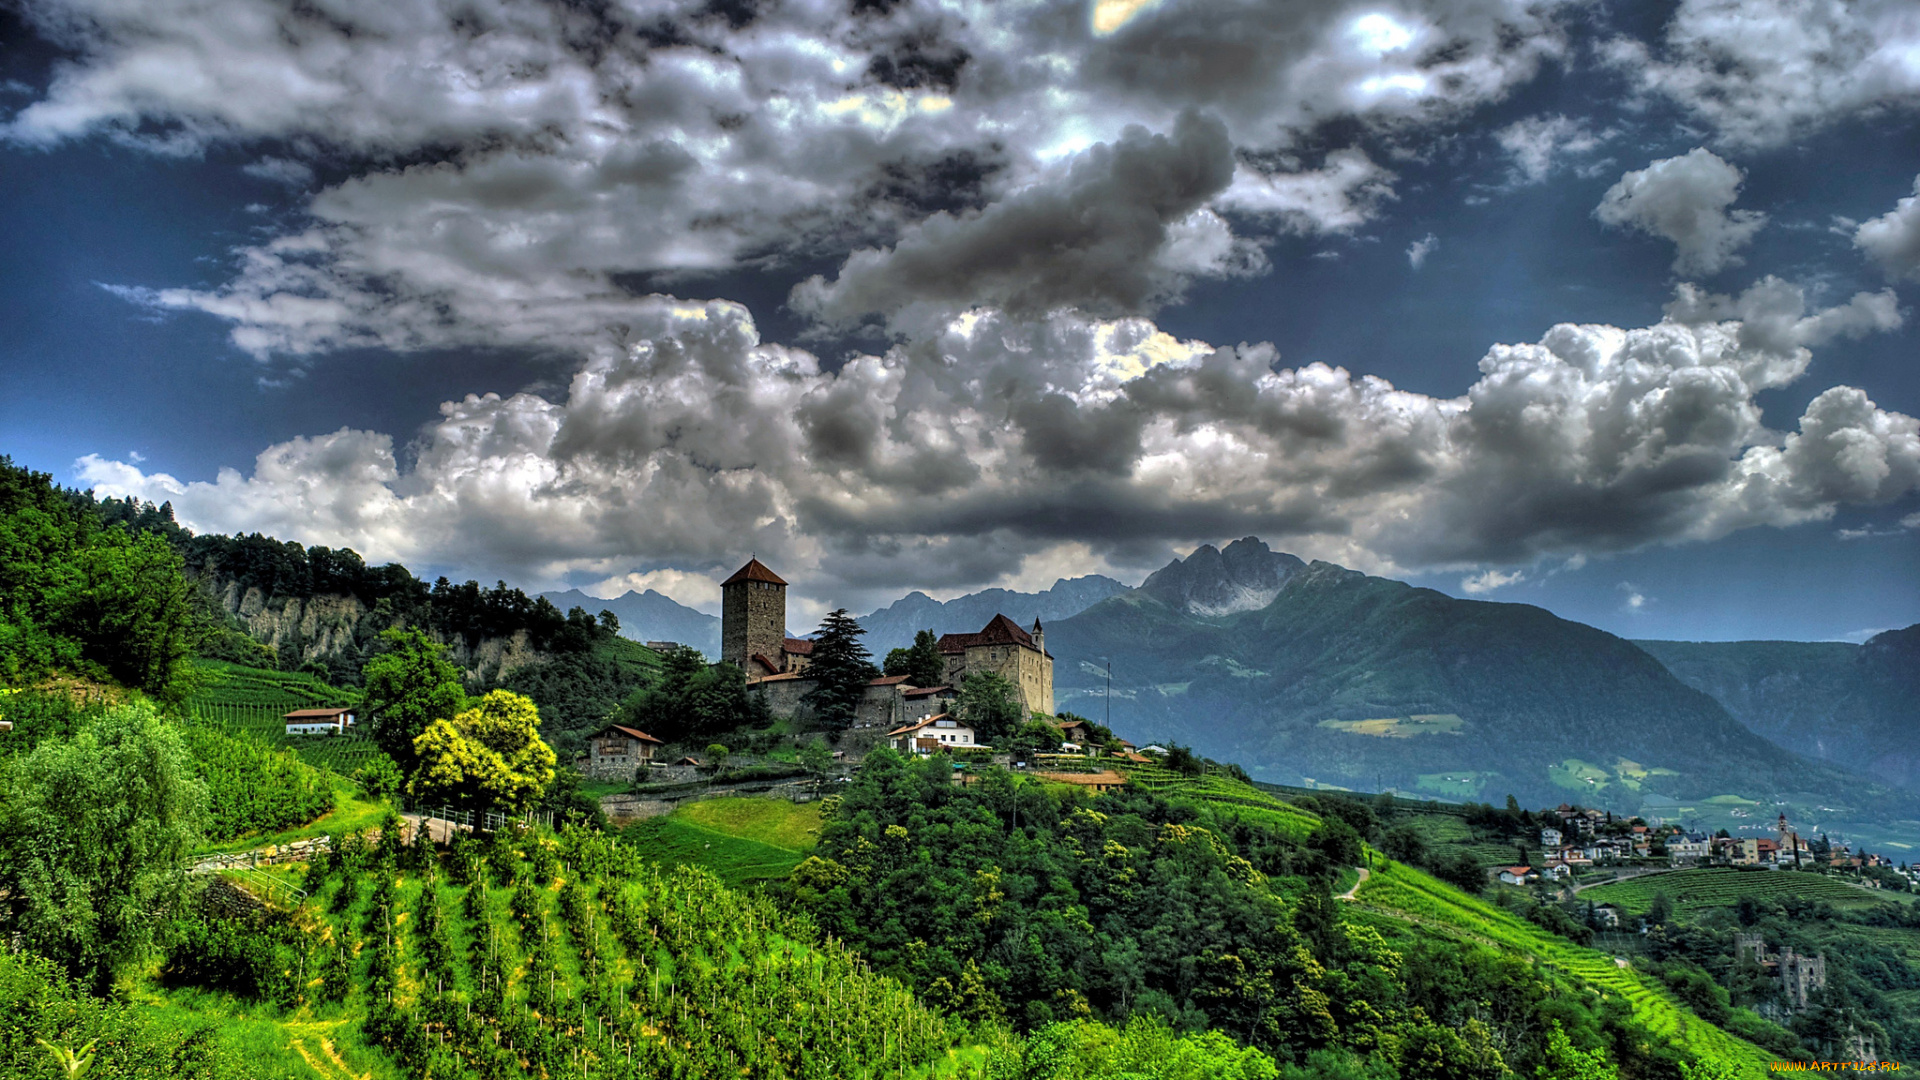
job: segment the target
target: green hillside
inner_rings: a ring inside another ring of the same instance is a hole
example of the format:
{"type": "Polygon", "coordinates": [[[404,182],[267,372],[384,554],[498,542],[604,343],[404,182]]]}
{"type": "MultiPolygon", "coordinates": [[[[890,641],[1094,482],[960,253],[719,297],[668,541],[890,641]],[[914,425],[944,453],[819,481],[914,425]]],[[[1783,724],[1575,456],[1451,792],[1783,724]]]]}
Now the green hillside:
{"type": "Polygon", "coordinates": [[[1625,640],[1530,606],[1469,601],[1317,562],[1290,576],[1267,607],[1218,616],[1195,615],[1171,605],[1147,588],[1109,599],[1047,629],[1060,708],[1105,716],[1105,656],[1113,661],[1112,724],[1135,740],[1180,741],[1213,758],[1239,762],[1257,779],[1293,784],[1414,792],[1498,802],[1511,792],[1533,806],[1566,800],[1682,820],[1690,812],[1711,824],[1716,795],[1778,801],[1797,820],[1817,820],[1834,832],[1873,822],[1882,836],[1905,829],[1920,843],[1920,798],[1892,792],[1757,738],[1709,696],[1684,684],[1654,658],[1625,640]]]}
{"type": "Polygon", "coordinates": [[[1583,890],[1582,898],[1597,904],[1614,904],[1633,914],[1645,914],[1657,895],[1664,894],[1682,915],[1696,915],[1706,908],[1734,908],[1743,896],[1768,903],[1788,898],[1825,902],[1837,908],[1866,908],[1889,902],[1900,894],[1869,890],[1822,874],[1717,867],[1693,869],[1657,874],[1583,890]]]}
{"type": "Polygon", "coordinates": [[[1698,642],[1636,641],[1684,682],[1712,697],[1750,729],[1790,749],[1857,769],[1884,782],[1920,790],[1920,625],[1882,633],[1861,646],[1836,642],[1698,642]]]}

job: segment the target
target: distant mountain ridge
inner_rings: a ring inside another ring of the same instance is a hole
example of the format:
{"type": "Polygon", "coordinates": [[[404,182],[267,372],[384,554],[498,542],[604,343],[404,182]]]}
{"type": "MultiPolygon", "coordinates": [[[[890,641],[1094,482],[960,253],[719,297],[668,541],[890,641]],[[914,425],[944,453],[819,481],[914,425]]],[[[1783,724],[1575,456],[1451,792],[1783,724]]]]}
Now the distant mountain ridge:
{"type": "Polygon", "coordinates": [[[1288,582],[1307,569],[1307,564],[1293,555],[1272,551],[1257,538],[1246,537],[1220,549],[1204,544],[1183,560],[1176,560],[1148,577],[1139,589],[1188,614],[1216,616],[1263,609],[1273,602],[1288,582]]]}
{"type": "Polygon", "coordinates": [[[1028,629],[1037,617],[1044,624],[1068,618],[1107,598],[1131,591],[1124,583],[1102,575],[1088,575],[1071,579],[1058,579],[1047,591],[1023,593],[995,587],[941,603],[917,590],[891,605],[857,619],[867,633],[865,644],[876,657],[882,657],[892,648],[910,646],[916,632],[925,628],[937,634],[976,632],[997,614],[1003,614],[1028,629]]]}
{"type": "Polygon", "coordinates": [[[542,595],[564,611],[577,605],[592,613],[608,609],[620,620],[620,635],[636,641],[671,641],[697,649],[711,659],[718,659],[720,648],[720,619],[682,604],[652,589],[639,593],[629,591],[616,598],[602,600],[575,589],[562,592],[549,592],[542,595]]]}
{"type": "MultiPolygon", "coordinates": [[[[1098,574],[1058,580],[1047,590],[1027,594],[995,587],[941,603],[918,591],[857,620],[869,632],[864,643],[877,659],[892,648],[910,645],[917,630],[929,629],[938,634],[977,631],[997,614],[1004,614],[1028,628],[1036,618],[1049,622],[1071,616],[1104,599],[1130,590],[1124,583],[1098,574]]],[[[607,609],[620,619],[621,635],[636,641],[656,640],[673,641],[698,649],[711,659],[719,658],[721,619],[679,603],[653,589],[642,593],[630,591],[617,598],[602,600],[575,589],[540,594],[564,611],[577,605],[592,613],[607,609]]]]}
{"type": "Polygon", "coordinates": [[[1059,708],[1101,718],[1106,660],[1113,664],[1112,724],[1133,741],[1177,739],[1214,758],[1241,762],[1260,779],[1499,800],[1511,792],[1531,804],[1573,801],[1702,821],[1729,808],[1786,799],[1790,807],[1833,807],[1819,816],[1831,823],[1920,818],[1920,805],[1776,745],[1748,730],[1712,697],[1682,682],[1655,657],[1619,637],[1527,605],[1464,600],[1322,562],[1304,564],[1249,537],[1219,551],[1207,546],[1155,574],[1140,587],[1047,626],[1059,708]],[[1265,607],[1246,607],[1271,593],[1265,607]]]}
{"type": "Polygon", "coordinates": [[[1863,645],[1833,642],[1696,642],[1636,641],[1686,684],[1711,695],[1748,728],[1790,749],[1856,769],[1886,782],[1920,791],[1920,624],[1878,634],[1863,645]]]}

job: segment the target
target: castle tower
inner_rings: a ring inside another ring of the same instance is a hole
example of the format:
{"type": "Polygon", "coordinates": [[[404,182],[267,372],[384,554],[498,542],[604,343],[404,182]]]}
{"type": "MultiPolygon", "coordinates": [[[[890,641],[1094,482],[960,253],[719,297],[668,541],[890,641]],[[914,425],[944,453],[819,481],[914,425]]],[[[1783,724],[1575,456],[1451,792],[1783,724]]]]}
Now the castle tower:
{"type": "Polygon", "coordinates": [[[721,660],[747,669],[749,660],[757,653],[777,665],[781,664],[786,636],[786,582],[754,557],[721,584],[723,596],[721,660]]]}
{"type": "Polygon", "coordinates": [[[1034,643],[1034,648],[1044,653],[1044,634],[1040,619],[1037,617],[1030,633],[1034,643]]]}

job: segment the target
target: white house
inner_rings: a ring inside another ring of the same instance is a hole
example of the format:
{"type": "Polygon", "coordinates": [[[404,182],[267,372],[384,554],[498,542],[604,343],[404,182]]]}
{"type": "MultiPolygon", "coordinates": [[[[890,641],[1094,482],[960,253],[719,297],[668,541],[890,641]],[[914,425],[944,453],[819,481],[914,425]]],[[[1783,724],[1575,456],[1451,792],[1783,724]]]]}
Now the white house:
{"type": "Polygon", "coordinates": [[[1512,885],[1523,885],[1538,878],[1538,873],[1530,867],[1526,866],[1503,867],[1499,873],[1499,880],[1504,883],[1512,885]]]}
{"type": "Polygon", "coordinates": [[[1558,861],[1547,862],[1546,869],[1547,875],[1553,880],[1557,881],[1566,879],[1572,876],[1572,868],[1564,862],[1558,861]]]}
{"type": "Polygon", "coordinates": [[[355,724],[354,714],[347,708],[311,708],[291,711],[283,715],[286,735],[340,734],[355,724]]]}
{"type": "Polygon", "coordinates": [[[971,748],[979,745],[975,740],[973,728],[945,712],[887,732],[888,744],[900,752],[924,755],[950,749],[971,748]]]}
{"type": "Polygon", "coordinates": [[[1556,850],[1562,845],[1562,834],[1560,830],[1552,827],[1546,827],[1541,830],[1540,837],[1540,845],[1543,850],[1556,850]]]}
{"type": "Polygon", "coordinates": [[[1678,865],[1697,862],[1707,859],[1710,853],[1710,838],[1702,832],[1670,836],[1666,844],[1666,848],[1673,864],[1678,865]]]}

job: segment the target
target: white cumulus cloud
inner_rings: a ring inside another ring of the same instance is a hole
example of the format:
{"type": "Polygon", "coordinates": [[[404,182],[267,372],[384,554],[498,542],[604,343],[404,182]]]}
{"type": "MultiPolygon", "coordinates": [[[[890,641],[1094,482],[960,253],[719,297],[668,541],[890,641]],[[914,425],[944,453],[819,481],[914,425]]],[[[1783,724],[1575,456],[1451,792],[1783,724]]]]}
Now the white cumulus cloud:
{"type": "Polygon", "coordinates": [[[81,478],[103,492],[170,500],[195,528],[262,531],[356,548],[373,558],[448,564],[531,582],[612,581],[640,566],[708,573],[756,552],[820,595],[879,600],[898,587],[961,588],[1001,578],[1008,567],[1070,549],[1120,567],[1154,560],[1198,537],[1253,533],[1308,555],[1382,571],[1477,567],[1488,587],[1534,562],[1722,536],[1737,529],[1829,519],[1839,506],[1883,504],[1920,490],[1920,424],[1843,385],[1818,394],[1791,431],[1766,428],[1755,395],[1803,378],[1815,342],[1878,323],[1872,298],[1810,312],[1799,289],[1769,280],[1736,297],[1683,290],[1663,321],[1640,329],[1563,323],[1534,343],[1494,346],[1465,395],[1437,399],[1319,364],[1285,368],[1272,345],[1223,347],[1174,339],[1143,319],[1098,320],[1070,311],[1030,318],[979,308],[834,372],[803,351],[763,342],[743,307],[654,297],[632,302],[626,338],[601,342],[561,395],[474,396],[450,403],[412,439],[413,465],[401,471],[388,436],[349,430],[268,447],[252,468],[193,483],[95,457],[81,462],[81,478]]]}
{"type": "Polygon", "coordinates": [[[1861,223],[1853,233],[1853,243],[1879,264],[1891,279],[1920,280],[1920,176],[1916,176],[1914,185],[1915,195],[1899,199],[1892,211],[1861,223]]]}
{"type": "Polygon", "coordinates": [[[1716,131],[1719,143],[1736,148],[1782,146],[1800,136],[1841,121],[1884,111],[1910,111],[1920,104],[1920,8],[1905,0],[1681,0],[1656,48],[1628,38],[1616,38],[1603,49],[1607,60],[1634,78],[1641,93],[1670,99],[1716,131]]]}
{"type": "Polygon", "coordinates": [[[1630,228],[1672,241],[1676,245],[1675,272],[1683,274],[1713,274],[1742,261],[1737,254],[1767,222],[1764,214],[1749,210],[1728,210],[1737,198],[1745,175],[1738,168],[1702,147],[1683,155],[1655,161],[1645,169],[1628,172],[1606,192],[1594,213],[1605,224],[1630,228]]]}

